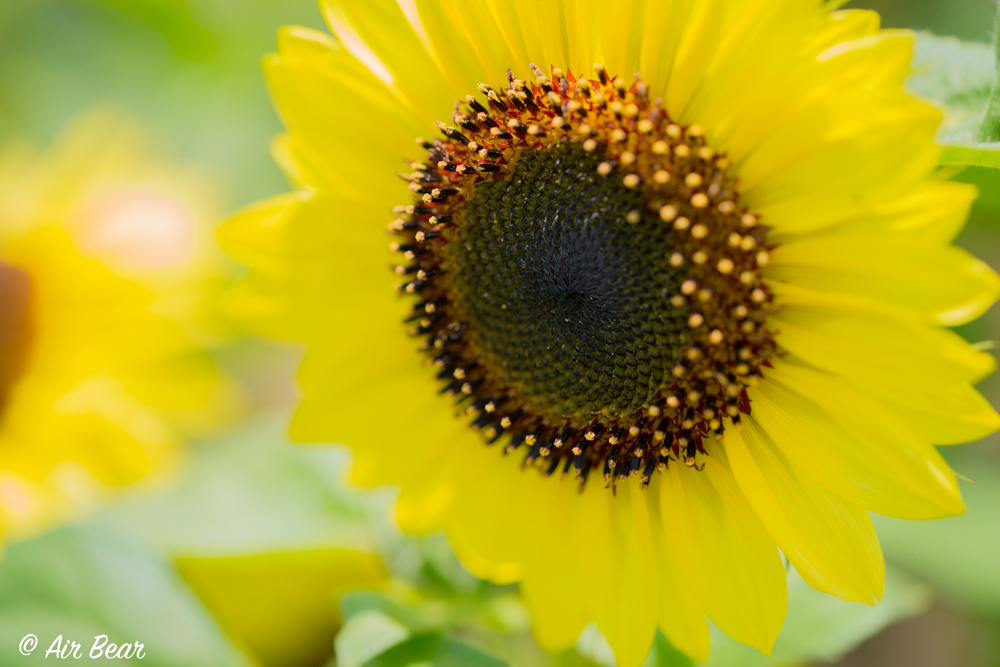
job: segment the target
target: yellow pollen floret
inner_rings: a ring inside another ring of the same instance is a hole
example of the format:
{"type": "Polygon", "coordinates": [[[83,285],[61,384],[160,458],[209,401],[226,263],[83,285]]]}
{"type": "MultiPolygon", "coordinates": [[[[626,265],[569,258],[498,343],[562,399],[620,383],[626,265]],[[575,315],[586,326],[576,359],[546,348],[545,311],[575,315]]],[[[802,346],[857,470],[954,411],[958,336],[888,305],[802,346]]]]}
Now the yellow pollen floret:
{"type": "Polygon", "coordinates": [[[659,215],[661,219],[665,222],[670,222],[674,220],[677,216],[677,210],[675,206],[669,205],[663,205],[659,210],[659,215]]]}

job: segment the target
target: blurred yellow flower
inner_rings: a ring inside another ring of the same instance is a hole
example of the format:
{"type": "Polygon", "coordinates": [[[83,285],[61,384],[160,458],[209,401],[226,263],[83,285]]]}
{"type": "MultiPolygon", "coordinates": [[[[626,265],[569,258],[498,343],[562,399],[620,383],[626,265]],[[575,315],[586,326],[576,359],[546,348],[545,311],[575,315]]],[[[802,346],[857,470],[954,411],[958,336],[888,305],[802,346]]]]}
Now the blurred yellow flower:
{"type": "Polygon", "coordinates": [[[289,131],[275,152],[300,189],[245,211],[221,230],[222,244],[253,269],[231,307],[263,334],[303,341],[309,349],[300,374],[304,398],[290,429],[296,440],[346,442],[355,452],[354,480],[363,484],[399,484],[398,521],[411,532],[445,529],[461,559],[478,575],[498,581],[521,580],[539,642],[553,650],[570,644],[594,620],[625,667],[642,663],[658,625],[674,645],[699,661],[708,657],[707,617],[733,638],[770,652],[787,610],[782,552],[815,589],[870,604],[883,594],[884,563],[868,511],[917,520],[963,512],[956,478],[933,446],[976,439],[1000,427],[1000,418],[971,385],[994,369],[994,360],[942,328],[975,319],[997,298],[1000,280],[986,265],[951,245],[975,196],[973,187],[936,179],[938,110],[903,92],[913,49],[909,33],[880,30],[876,13],[829,10],[832,3],[796,0],[619,2],[612,9],[579,2],[419,0],[414,4],[331,0],[321,3],[337,39],[307,29],[287,28],[265,66],[275,101],[289,131]],[[398,266],[390,278],[388,240],[398,266]]]}
{"type": "Polygon", "coordinates": [[[181,438],[213,428],[234,409],[234,388],[215,368],[204,347],[216,334],[203,306],[214,283],[219,282],[218,260],[211,257],[211,193],[181,169],[157,163],[144,153],[140,130],[133,122],[110,111],[95,111],[80,119],[45,153],[23,143],[11,143],[0,154],[0,536],[13,540],[44,529],[94,501],[106,486],[119,486],[172,468],[181,438]]]}

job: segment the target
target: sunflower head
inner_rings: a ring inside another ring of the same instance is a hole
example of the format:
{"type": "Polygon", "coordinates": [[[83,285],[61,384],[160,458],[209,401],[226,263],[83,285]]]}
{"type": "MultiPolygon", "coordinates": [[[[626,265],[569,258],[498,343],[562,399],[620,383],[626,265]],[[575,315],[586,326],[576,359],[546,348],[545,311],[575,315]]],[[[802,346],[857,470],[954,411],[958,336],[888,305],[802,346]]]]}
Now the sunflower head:
{"type": "Polygon", "coordinates": [[[404,175],[416,202],[397,206],[388,230],[401,238],[390,246],[407,260],[395,272],[408,278],[397,289],[420,297],[411,309],[412,335],[420,336],[447,394],[455,397],[490,444],[505,438],[507,453],[526,446],[525,465],[539,465],[546,475],[572,468],[582,482],[596,468],[610,484],[640,473],[643,487],[675,458],[695,468],[704,437],[722,437],[724,418],[738,428],[741,409],[749,411],[745,387],[760,380],[759,366],[775,353],[774,336],[763,326],[773,300],[758,271],[769,261],[765,228],[740,200],[728,159],[710,148],[699,125],[679,126],[638,76],[629,85],[595,64],[592,80],[553,67],[549,77],[535,67],[534,83],[509,77],[504,93],[480,83],[481,100],[470,94],[452,115],[453,126],[438,122],[439,139],[416,141],[428,154],[404,175]]]}
{"type": "Polygon", "coordinates": [[[784,555],[811,586],[847,599],[871,602],[882,594],[884,564],[868,512],[907,518],[939,518],[964,509],[955,476],[933,446],[976,439],[1000,427],[1000,417],[971,386],[994,368],[994,360],[940,327],[966,322],[984,312],[1000,292],[1000,279],[979,260],[951,245],[976,194],[969,186],[940,180],[934,135],[942,113],[903,90],[913,49],[910,33],[879,30],[879,16],[867,11],[831,11],[831,3],[797,0],[621,2],[612,8],[578,2],[419,0],[416,4],[330,0],[321,4],[336,38],[295,27],[284,30],[265,70],[288,132],[278,143],[278,158],[301,189],[245,210],[222,230],[221,242],[253,270],[234,295],[231,308],[260,332],[307,343],[294,438],[347,443],[355,453],[354,480],[401,487],[397,515],[406,531],[445,530],[463,561],[481,577],[522,583],[539,641],[553,649],[567,646],[595,620],[625,667],[642,663],[658,626],[675,646],[701,661],[708,656],[707,617],[732,637],[769,652],[786,612],[784,555]]]}

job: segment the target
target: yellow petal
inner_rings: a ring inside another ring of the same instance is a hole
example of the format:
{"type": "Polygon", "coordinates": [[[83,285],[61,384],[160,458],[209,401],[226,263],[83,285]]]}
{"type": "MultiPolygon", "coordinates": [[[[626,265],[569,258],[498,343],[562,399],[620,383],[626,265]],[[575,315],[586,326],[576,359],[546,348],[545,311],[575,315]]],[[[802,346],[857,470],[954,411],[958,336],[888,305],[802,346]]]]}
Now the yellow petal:
{"type": "MultiPolygon", "coordinates": [[[[518,560],[506,561],[498,561],[482,555],[467,537],[464,529],[468,525],[449,520],[446,530],[451,548],[458,558],[469,571],[479,578],[501,585],[524,581],[525,575],[524,564],[518,560]]],[[[536,619],[536,614],[532,613],[532,622],[541,622],[536,619]]],[[[460,506],[460,501],[451,504],[452,508],[460,506]]],[[[530,605],[526,598],[526,604],[530,605]]]]}
{"type": "MultiPolygon", "coordinates": [[[[861,248],[883,248],[894,245],[899,240],[934,247],[949,245],[965,224],[972,204],[978,194],[976,188],[967,184],[947,181],[933,181],[920,184],[897,197],[861,212],[859,216],[809,235],[808,239],[851,238],[861,248]]],[[[798,234],[783,235],[777,229],[774,238],[779,244],[799,240],[798,234]]]]}
{"type": "Polygon", "coordinates": [[[644,502],[635,502],[635,523],[641,548],[652,549],[652,555],[658,600],[657,624],[673,645],[696,662],[703,662],[708,659],[710,646],[708,624],[692,588],[686,581],[677,557],[677,536],[666,533],[660,511],[660,476],[656,475],[644,495],[644,502]]]}
{"type": "Polygon", "coordinates": [[[264,68],[273,97],[290,135],[290,150],[307,152],[313,169],[322,176],[327,187],[354,197],[375,199],[387,210],[394,202],[408,199],[405,187],[395,174],[401,167],[400,157],[413,149],[413,140],[423,129],[414,116],[391,90],[330,36],[302,28],[285,28],[279,34],[278,53],[265,58],[264,68]]]}
{"type": "Polygon", "coordinates": [[[404,333],[371,338],[357,341],[345,348],[313,348],[303,362],[300,378],[305,397],[295,413],[290,429],[292,439],[308,442],[340,442],[349,445],[355,456],[351,479],[364,487],[398,483],[402,488],[397,505],[397,519],[404,530],[421,533],[441,529],[456,492],[456,483],[461,477],[475,437],[466,424],[454,417],[454,410],[447,398],[436,394],[434,376],[421,362],[404,333]]]}
{"type": "Polygon", "coordinates": [[[886,93],[882,98],[870,99],[860,95],[840,96],[829,102],[824,110],[811,110],[787,121],[781,131],[773,133],[745,159],[738,170],[747,204],[777,230],[798,232],[822,228],[874,205],[900,195],[929,174],[937,163],[939,150],[932,141],[941,119],[940,111],[928,105],[921,105],[899,93],[886,93]],[[858,114],[858,108],[867,109],[865,114],[858,114]]]}
{"type": "MultiPolygon", "coordinates": [[[[526,513],[512,517],[514,523],[532,522],[532,529],[525,535],[528,551],[527,568],[522,587],[526,602],[531,610],[534,635],[541,646],[551,652],[561,651],[572,646],[583,629],[592,619],[589,614],[591,609],[583,582],[586,577],[594,576],[580,548],[580,532],[592,530],[586,516],[581,510],[580,497],[573,485],[543,478],[533,490],[539,494],[537,503],[532,497],[533,507],[525,507],[526,513]],[[547,492],[543,486],[553,487],[547,492]]],[[[535,476],[533,471],[519,473],[525,476],[535,476]]]]}
{"type": "Polygon", "coordinates": [[[897,415],[867,394],[853,390],[829,375],[776,360],[760,386],[748,390],[753,417],[796,469],[811,477],[838,496],[852,501],[871,511],[901,518],[918,519],[935,518],[963,513],[964,507],[954,475],[934,448],[897,415]]]}
{"type": "Polygon", "coordinates": [[[686,122],[695,122],[689,115],[685,116],[689,104],[699,86],[703,84],[705,71],[722,34],[722,26],[718,18],[728,4],[725,0],[705,0],[701,2],[694,2],[688,14],[675,51],[671,70],[666,82],[664,101],[672,116],[686,122]]]}
{"type": "MultiPolygon", "coordinates": [[[[500,443],[489,447],[479,434],[474,434],[463,421],[462,425],[470,437],[461,445],[468,449],[462,473],[456,479],[456,498],[448,534],[458,536],[460,542],[470,549],[488,571],[497,569],[525,574],[535,545],[525,540],[510,539],[510,534],[536,533],[536,522],[545,520],[548,515],[537,511],[536,496],[548,496],[555,491],[529,472],[521,470],[516,456],[503,456],[500,443]]],[[[496,574],[487,577],[496,581],[496,574]]]]}
{"type": "Polygon", "coordinates": [[[918,323],[904,321],[861,309],[853,313],[820,307],[787,306],[774,317],[779,343],[784,349],[812,365],[838,375],[846,382],[881,399],[891,406],[929,441],[938,444],[952,444],[979,439],[1000,428],[1000,418],[989,404],[971,385],[993,370],[997,362],[990,354],[977,351],[954,333],[918,323]]]}
{"type": "MultiPolygon", "coordinates": [[[[776,54],[790,61],[783,64],[767,60],[770,67],[759,71],[745,70],[732,84],[744,88],[738,93],[744,101],[742,113],[724,104],[726,94],[716,95],[717,109],[705,108],[707,130],[723,144],[734,161],[739,164],[756,151],[751,163],[761,165],[762,155],[805,155],[813,148],[826,143],[840,131],[858,132],[858,121],[865,119],[858,109],[878,108],[887,102],[912,110],[921,106],[900,93],[901,82],[908,75],[912,49],[912,35],[898,31],[888,31],[836,45],[837,50],[827,50],[833,45],[825,31],[811,37],[798,27],[798,35],[785,35],[787,43],[794,45],[804,38],[808,43],[776,54]]],[[[748,164],[743,177],[753,179],[753,171],[748,164]]],[[[769,44],[761,47],[767,54],[776,49],[769,44]]],[[[744,189],[756,182],[746,181],[744,189]]],[[[798,10],[808,9],[804,4],[798,10]]]]}
{"type": "Polygon", "coordinates": [[[961,382],[941,385],[920,395],[901,395],[897,392],[881,389],[871,392],[889,405],[929,441],[939,445],[948,445],[972,442],[1000,430],[1000,415],[982,395],[968,383],[961,382]]]}
{"type": "Polygon", "coordinates": [[[983,313],[1000,295],[1000,278],[987,265],[964,250],[951,246],[936,247],[895,234],[892,243],[873,241],[867,243],[851,237],[821,238],[804,238],[788,241],[773,251],[774,263],[766,273],[772,280],[793,283],[800,287],[819,291],[862,296],[887,303],[897,308],[906,308],[925,313],[928,320],[943,325],[952,325],[968,321],[983,313]]]}
{"type": "MultiPolygon", "coordinates": [[[[591,66],[597,61],[601,62],[612,76],[618,75],[628,82],[634,72],[638,72],[643,37],[648,25],[646,11],[650,3],[643,0],[630,0],[622,2],[616,2],[612,8],[606,8],[594,2],[576,2],[589,18],[589,24],[577,25],[575,33],[569,33],[573,42],[582,42],[596,33],[599,40],[599,53],[587,53],[582,49],[576,61],[581,69],[578,73],[592,76],[591,66]]],[[[676,2],[653,3],[668,6],[680,4],[676,2]]],[[[641,72],[648,86],[647,72],[641,72]]],[[[667,24],[660,24],[663,29],[667,24]]]]}
{"type": "Polygon", "coordinates": [[[717,30],[717,44],[708,49],[707,54],[711,59],[699,77],[703,80],[694,92],[680,117],[696,119],[715,140],[727,144],[728,135],[725,128],[767,107],[772,107],[776,113],[782,113],[782,107],[794,103],[787,98],[802,94],[812,82],[804,82],[790,90],[783,86],[783,78],[796,69],[795,63],[815,66],[810,57],[800,57],[801,43],[811,31],[803,28],[811,23],[818,27],[819,17],[810,4],[789,0],[773,0],[759,3],[722,2],[713,17],[717,30]],[[732,100],[740,100],[738,105],[733,105],[732,100]]]}
{"type": "Polygon", "coordinates": [[[427,534],[443,529],[447,526],[456,495],[456,479],[463,473],[464,451],[459,448],[469,444],[456,429],[451,433],[440,433],[439,438],[451,446],[447,455],[438,460],[432,460],[433,465],[412,470],[409,478],[402,483],[399,497],[396,504],[396,520],[403,531],[410,534],[427,534]]]}
{"type": "Polygon", "coordinates": [[[368,48],[392,76],[392,84],[425,127],[431,127],[433,121],[449,115],[455,101],[463,98],[466,93],[449,82],[395,0],[321,0],[320,6],[332,30],[350,49],[358,39],[368,48]]]}
{"type": "MultiPolygon", "coordinates": [[[[426,33],[435,59],[455,90],[467,92],[463,94],[475,93],[477,84],[481,82],[492,81],[498,85],[503,82],[503,75],[507,68],[488,72],[481,69],[477,60],[474,56],[476,52],[457,22],[462,14],[451,11],[447,3],[440,0],[415,0],[421,24],[426,33]]],[[[455,99],[464,101],[464,95],[455,99]]]]}
{"type": "Polygon", "coordinates": [[[994,369],[995,362],[990,355],[977,351],[953,332],[918,323],[904,321],[860,308],[853,312],[822,305],[810,306],[788,305],[773,318],[781,347],[819,367],[860,380],[882,382],[895,385],[918,382],[922,389],[943,382],[948,383],[957,381],[976,382],[994,369]]]}
{"type": "MultiPolygon", "coordinates": [[[[593,77],[592,65],[601,60],[601,36],[594,26],[599,26],[604,17],[603,6],[599,0],[568,0],[564,6],[567,34],[568,67],[578,76],[593,77]]],[[[632,3],[633,7],[638,3],[632,3]]]]}
{"type": "Polygon", "coordinates": [[[218,236],[220,244],[235,257],[248,264],[254,269],[228,303],[231,313],[259,333],[294,340],[324,342],[335,330],[357,335],[359,330],[402,331],[405,309],[397,300],[392,285],[395,276],[385,267],[391,259],[384,227],[384,215],[368,204],[317,195],[299,194],[280,196],[245,209],[220,229],[218,236]]]}
{"type": "Polygon", "coordinates": [[[579,553],[586,561],[582,564],[590,574],[584,578],[581,584],[589,604],[589,617],[597,622],[599,627],[614,606],[615,594],[613,589],[617,579],[617,552],[612,544],[612,536],[615,534],[613,504],[614,499],[601,488],[593,488],[599,485],[589,485],[580,497],[580,511],[586,516],[587,526],[580,531],[579,553]]]}
{"type": "Polygon", "coordinates": [[[672,2],[651,2],[646,4],[646,14],[643,23],[643,31],[640,43],[639,70],[654,96],[662,94],[666,89],[681,38],[687,29],[689,13],[693,10],[695,3],[688,1],[674,1],[672,2]]]}
{"type": "MultiPolygon", "coordinates": [[[[504,33],[510,38],[514,33],[518,33],[517,39],[523,40],[529,61],[537,65],[548,75],[550,67],[572,68],[575,64],[568,61],[567,39],[570,37],[566,31],[565,18],[561,2],[539,2],[532,0],[500,0],[495,4],[499,10],[500,5],[509,5],[512,12],[502,12],[497,15],[502,18],[504,33]],[[517,26],[510,24],[510,19],[516,16],[517,26]]],[[[518,70],[525,66],[518,62],[518,70]]]]}
{"type": "Polygon", "coordinates": [[[664,474],[660,486],[660,505],[664,528],[676,550],[680,571],[710,619],[732,638],[755,647],[765,655],[769,654],[785,617],[787,598],[784,570],[777,548],[748,505],[731,474],[718,458],[709,458],[703,473],[675,464],[664,474]]]}
{"type": "Polygon", "coordinates": [[[417,0],[416,4],[422,24],[438,61],[466,94],[478,95],[477,84],[484,82],[498,89],[505,88],[507,84],[505,74],[508,68],[516,67],[518,71],[526,71],[526,63],[518,62],[509,49],[500,29],[486,3],[462,3],[455,0],[417,0]]]}
{"type": "Polygon", "coordinates": [[[516,77],[528,81],[534,79],[534,75],[525,63],[534,63],[548,73],[548,65],[542,60],[532,58],[541,54],[536,51],[529,55],[528,47],[521,29],[517,6],[512,2],[501,0],[484,0],[483,4],[488,8],[498,31],[502,35],[507,50],[512,56],[514,62],[509,65],[516,77]]]}
{"type": "MultiPolygon", "coordinates": [[[[640,541],[637,523],[645,519],[640,513],[646,504],[645,492],[639,490],[633,482],[618,485],[618,498],[613,498],[610,503],[612,514],[612,531],[608,536],[614,559],[614,568],[604,578],[609,588],[611,606],[598,617],[598,626],[612,647],[619,667],[639,667],[648,655],[654,639],[659,605],[657,588],[651,585],[656,579],[650,544],[644,549],[640,541]]],[[[593,484],[595,493],[608,493],[600,484],[593,484]]]]}
{"type": "Polygon", "coordinates": [[[876,11],[868,10],[852,9],[832,12],[824,29],[807,48],[805,52],[814,53],[820,53],[839,43],[875,34],[880,30],[881,16],[876,11]]]}
{"type": "Polygon", "coordinates": [[[725,452],[734,475],[745,497],[780,548],[806,582],[816,589],[847,599],[871,604],[882,595],[884,583],[884,560],[871,522],[866,512],[837,498],[811,480],[798,474],[751,417],[745,420],[742,432],[731,429],[726,431],[725,452]]]}

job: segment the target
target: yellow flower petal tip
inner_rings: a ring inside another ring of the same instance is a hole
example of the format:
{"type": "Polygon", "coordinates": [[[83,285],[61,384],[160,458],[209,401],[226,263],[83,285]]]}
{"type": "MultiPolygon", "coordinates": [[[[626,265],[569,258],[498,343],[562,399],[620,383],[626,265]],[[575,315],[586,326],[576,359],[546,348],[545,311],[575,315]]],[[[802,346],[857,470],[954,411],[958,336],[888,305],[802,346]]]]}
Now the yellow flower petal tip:
{"type": "Polygon", "coordinates": [[[239,407],[234,384],[218,373],[202,341],[217,337],[225,330],[204,308],[216,289],[222,271],[207,228],[216,196],[201,183],[200,176],[150,158],[143,147],[140,128],[131,120],[109,110],[96,110],[79,119],[46,152],[16,141],[0,149],[0,345],[0,538],[20,539],[73,516],[118,485],[165,476],[173,471],[182,439],[220,427],[239,407]]]}
{"type": "Polygon", "coordinates": [[[996,274],[951,244],[976,193],[934,177],[939,151],[933,140],[942,112],[906,94],[913,38],[902,31],[879,32],[877,15],[790,0],[634,3],[610,16],[593,8],[524,0],[463,8],[432,0],[406,11],[394,4],[331,0],[321,5],[337,40],[302,30],[286,30],[265,69],[288,133],[275,143],[275,155],[301,191],[238,216],[220,236],[229,251],[251,267],[238,307],[259,331],[308,343],[295,437],[343,441],[356,451],[356,480],[400,485],[399,520],[410,531],[444,528],[475,573],[505,581],[519,576],[539,639],[552,648],[571,644],[581,629],[595,622],[625,667],[641,664],[657,627],[679,648],[698,660],[708,658],[707,617],[731,636],[769,653],[786,614],[783,552],[812,587],[844,598],[869,602],[882,594],[885,563],[867,512],[927,519],[962,511],[959,487],[933,445],[966,441],[997,429],[996,414],[971,386],[994,367],[991,360],[939,326],[969,320],[990,305],[999,293],[996,274]]]}

